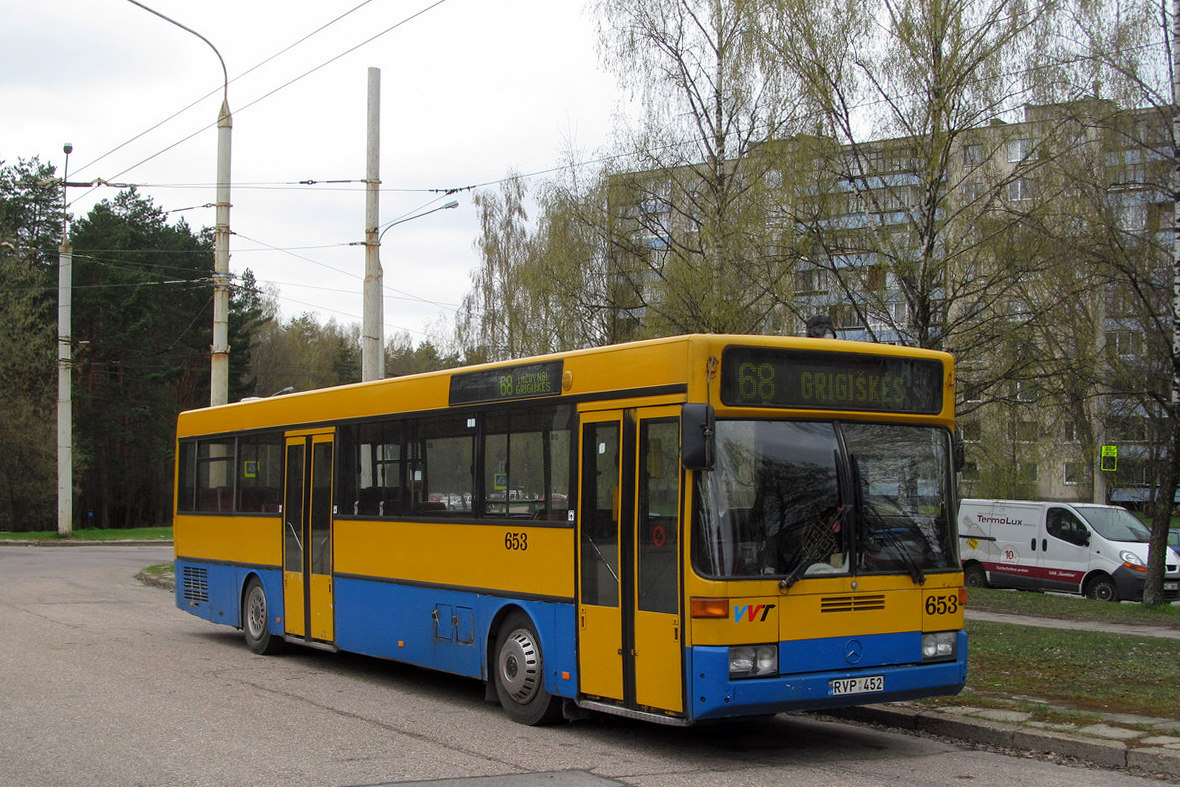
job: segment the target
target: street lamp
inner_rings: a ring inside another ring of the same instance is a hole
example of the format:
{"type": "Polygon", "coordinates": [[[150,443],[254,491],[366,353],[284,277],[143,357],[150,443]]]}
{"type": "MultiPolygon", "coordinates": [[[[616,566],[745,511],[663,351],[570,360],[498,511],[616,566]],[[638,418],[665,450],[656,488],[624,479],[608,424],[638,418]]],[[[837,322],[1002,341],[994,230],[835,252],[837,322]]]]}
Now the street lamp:
{"type": "Polygon", "coordinates": [[[458,208],[459,204],[457,200],[452,200],[447,203],[427,211],[390,222],[381,229],[377,243],[380,244],[380,240],[389,229],[393,227],[407,222],[443,210],[458,208]]]}
{"type": "Polygon", "coordinates": [[[374,240],[364,242],[368,258],[363,291],[362,360],[362,381],[383,379],[384,375],[384,350],[383,311],[381,307],[383,284],[383,274],[379,257],[380,242],[385,233],[394,226],[440,211],[458,207],[458,201],[452,200],[445,204],[423,212],[387,223],[380,231],[375,225],[366,233],[370,237],[376,236],[374,240]]]}
{"type": "Polygon", "coordinates": [[[228,403],[228,359],[230,348],[228,344],[229,266],[229,242],[230,178],[232,119],[228,104],[228,73],[224,60],[215,46],[201,34],[136,0],[127,0],[134,5],[198,37],[213,50],[222,67],[224,84],[223,101],[218,118],[218,133],[215,244],[214,255],[213,341],[211,351],[210,407],[228,403]]]}
{"type": "Polygon", "coordinates": [[[63,538],[71,536],[73,503],[72,486],[72,358],[71,335],[72,282],[72,251],[68,236],[68,204],[67,197],[68,175],[68,159],[73,149],[72,144],[66,143],[63,147],[65,161],[61,183],[62,189],[63,223],[62,238],[59,250],[58,363],[57,438],[58,511],[57,520],[58,536],[63,538]]]}

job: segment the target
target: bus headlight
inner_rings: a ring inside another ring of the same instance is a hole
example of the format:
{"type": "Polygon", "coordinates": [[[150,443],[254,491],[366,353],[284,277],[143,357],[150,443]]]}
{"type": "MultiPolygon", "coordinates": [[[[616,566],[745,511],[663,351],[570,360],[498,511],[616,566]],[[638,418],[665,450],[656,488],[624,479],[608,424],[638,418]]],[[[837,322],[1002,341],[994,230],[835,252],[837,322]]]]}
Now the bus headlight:
{"type": "Polygon", "coordinates": [[[948,631],[946,632],[926,633],[922,634],[922,658],[923,662],[953,660],[957,657],[958,631],[948,631]]]}
{"type": "Polygon", "coordinates": [[[778,671],[778,645],[755,645],[753,646],[735,646],[729,648],[729,673],[731,679],[736,678],[763,677],[777,675],[778,671]]]}

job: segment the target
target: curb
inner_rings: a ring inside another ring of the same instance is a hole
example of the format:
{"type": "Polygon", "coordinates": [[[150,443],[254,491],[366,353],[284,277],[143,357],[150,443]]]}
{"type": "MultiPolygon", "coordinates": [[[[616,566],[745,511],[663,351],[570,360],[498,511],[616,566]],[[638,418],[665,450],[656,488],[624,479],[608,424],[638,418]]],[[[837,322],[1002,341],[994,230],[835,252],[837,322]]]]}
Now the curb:
{"type": "Polygon", "coordinates": [[[175,542],[171,539],[162,539],[90,540],[58,539],[6,539],[0,541],[0,546],[49,547],[113,546],[173,546],[175,542]]]}
{"type": "Polygon", "coordinates": [[[876,724],[940,736],[987,746],[993,746],[1038,754],[1054,755],[1082,760],[1109,768],[1130,769],[1162,775],[1172,780],[1180,780],[1180,750],[1151,747],[1130,747],[1122,742],[1074,735],[975,718],[967,718],[934,710],[918,709],[902,706],[866,705],[825,711],[825,715],[844,720],[876,724]]]}

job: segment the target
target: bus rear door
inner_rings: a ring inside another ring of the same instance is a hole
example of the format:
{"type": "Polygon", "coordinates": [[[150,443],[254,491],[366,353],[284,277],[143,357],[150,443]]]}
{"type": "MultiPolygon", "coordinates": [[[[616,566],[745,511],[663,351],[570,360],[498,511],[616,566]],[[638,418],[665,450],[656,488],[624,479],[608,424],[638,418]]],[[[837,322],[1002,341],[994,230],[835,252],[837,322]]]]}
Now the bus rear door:
{"type": "Polygon", "coordinates": [[[332,571],[332,531],[333,511],[332,492],[333,432],[288,432],[286,436],[286,479],[283,511],[284,533],[284,611],[286,635],[311,643],[332,643],[334,639],[334,617],[332,571]]]}
{"type": "Polygon", "coordinates": [[[668,407],[582,413],[579,537],[579,669],[582,695],[634,710],[683,714],[683,654],[680,609],[680,526],[682,507],[679,455],[679,407],[668,407]]]}

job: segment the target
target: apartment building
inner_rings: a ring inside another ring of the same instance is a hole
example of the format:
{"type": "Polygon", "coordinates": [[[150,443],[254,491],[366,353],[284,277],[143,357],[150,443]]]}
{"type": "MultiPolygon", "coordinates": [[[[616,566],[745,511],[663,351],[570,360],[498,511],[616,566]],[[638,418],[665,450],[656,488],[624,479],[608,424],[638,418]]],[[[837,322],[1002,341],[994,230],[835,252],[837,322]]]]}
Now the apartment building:
{"type": "Polygon", "coordinates": [[[811,136],[767,143],[741,161],[689,165],[617,176],[611,197],[619,235],[613,262],[619,318],[632,336],[688,329],[804,333],[807,319],[826,314],[838,338],[937,347],[959,358],[959,410],[967,462],[961,481],[965,495],[1144,502],[1160,452],[1160,411],[1152,402],[1167,386],[1166,349],[1171,279],[1170,117],[1151,111],[1118,112],[1108,102],[1091,100],[1064,105],[1026,106],[1018,119],[929,138],[899,137],[849,145],[811,136]],[[1118,448],[1117,470],[1100,470],[1102,445],[1118,448]],[[681,319],[669,315],[686,302],[696,310],[681,319]]]}

